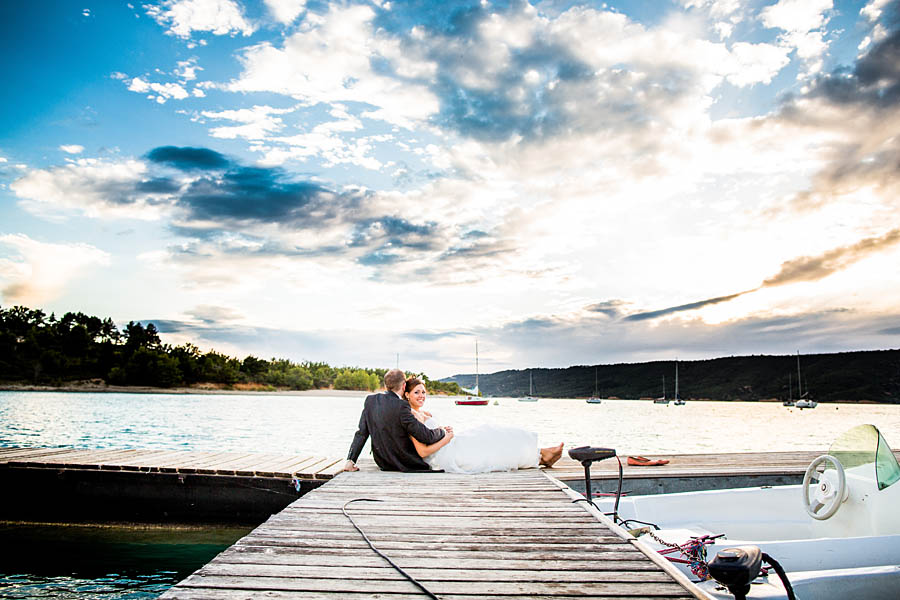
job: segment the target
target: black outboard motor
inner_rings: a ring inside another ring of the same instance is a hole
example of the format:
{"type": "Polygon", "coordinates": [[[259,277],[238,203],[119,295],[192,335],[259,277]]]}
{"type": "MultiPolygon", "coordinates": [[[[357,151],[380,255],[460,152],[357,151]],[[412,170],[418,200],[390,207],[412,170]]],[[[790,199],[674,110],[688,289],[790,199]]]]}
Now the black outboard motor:
{"type": "Polygon", "coordinates": [[[736,600],[744,600],[751,589],[750,583],[759,576],[762,562],[762,552],[757,546],[741,546],[721,550],[708,564],[709,573],[716,581],[726,587],[736,600]]]}
{"type": "MultiPolygon", "coordinates": [[[[616,456],[616,450],[609,448],[582,446],[583,447],[573,448],[568,451],[569,456],[573,459],[582,463],[584,467],[585,477],[585,496],[588,502],[593,505],[590,472],[590,466],[592,462],[614,457],[616,456]]],[[[621,461],[620,464],[620,486],[619,495],[621,492],[621,461]]],[[[617,497],[614,515],[617,510],[619,497],[617,497]]]]}

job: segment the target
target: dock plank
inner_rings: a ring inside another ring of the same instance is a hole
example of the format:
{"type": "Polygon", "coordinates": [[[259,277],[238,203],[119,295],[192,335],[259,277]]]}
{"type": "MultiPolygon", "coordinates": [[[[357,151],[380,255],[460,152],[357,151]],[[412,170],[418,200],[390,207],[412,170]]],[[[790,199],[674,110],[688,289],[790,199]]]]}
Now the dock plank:
{"type": "Polygon", "coordinates": [[[709,598],[685,579],[679,581],[670,568],[653,561],[626,536],[600,521],[561,491],[561,484],[535,469],[516,472],[474,475],[387,473],[372,471],[339,474],[273,516],[204,567],[162,595],[166,599],[265,597],[282,598],[386,598],[423,597],[417,588],[373,552],[341,510],[343,506],[379,549],[442,598],[709,598]],[[356,498],[371,498],[384,502],[347,502],[356,498]]]}
{"type": "Polygon", "coordinates": [[[281,479],[329,480],[342,471],[344,459],[303,454],[294,455],[269,453],[235,452],[212,452],[159,449],[112,448],[104,449],[3,447],[0,451],[0,467],[121,471],[150,473],[220,475],[237,477],[281,479]]]}
{"type": "MultiPolygon", "coordinates": [[[[627,455],[621,456],[623,467],[623,475],[624,479],[650,477],[731,476],[738,474],[802,475],[812,460],[821,455],[827,453],[827,448],[818,451],[716,453],[682,454],[653,454],[652,459],[669,459],[669,464],[654,466],[630,466],[626,464],[627,455]]],[[[566,455],[546,472],[559,480],[565,481],[584,479],[583,466],[566,455]]],[[[591,470],[592,479],[613,479],[618,477],[618,463],[615,459],[592,463],[591,470]]],[[[900,450],[895,450],[894,454],[900,461],[900,450]]]]}

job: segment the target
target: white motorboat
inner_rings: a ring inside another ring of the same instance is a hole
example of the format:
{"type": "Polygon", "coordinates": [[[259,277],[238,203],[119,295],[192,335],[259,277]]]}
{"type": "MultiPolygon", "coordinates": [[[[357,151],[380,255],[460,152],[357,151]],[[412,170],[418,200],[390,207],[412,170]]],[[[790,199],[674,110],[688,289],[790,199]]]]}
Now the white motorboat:
{"type": "MultiPolygon", "coordinates": [[[[800,485],[720,490],[620,498],[617,520],[650,548],[667,556],[694,581],[705,576],[704,569],[738,560],[730,549],[739,547],[751,554],[757,546],[764,561],[773,560],[781,565],[790,584],[786,586],[775,572],[759,575],[759,552],[747,580],[753,582],[741,591],[729,591],[712,579],[698,585],[715,598],[783,599],[795,598],[873,600],[900,596],[900,465],[876,427],[862,424],[840,436],[827,453],[811,462],[800,485]],[[789,585],[797,596],[789,595],[789,585]]],[[[604,512],[613,512],[613,501],[604,499],[594,503],[604,512]]]]}

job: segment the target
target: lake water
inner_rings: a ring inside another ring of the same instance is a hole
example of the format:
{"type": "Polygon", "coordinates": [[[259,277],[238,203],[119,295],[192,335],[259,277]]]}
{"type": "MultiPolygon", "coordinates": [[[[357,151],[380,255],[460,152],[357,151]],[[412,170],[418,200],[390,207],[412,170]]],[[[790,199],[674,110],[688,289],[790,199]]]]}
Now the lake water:
{"type": "MultiPolygon", "coordinates": [[[[365,394],[337,395],[198,395],[86,393],[0,392],[0,446],[38,446],[92,448],[143,448],[234,451],[345,456],[356,427],[365,394]]],[[[891,447],[900,449],[900,406],[824,404],[813,410],[789,409],[773,403],[688,402],[686,406],[656,405],[648,401],[608,401],[590,406],[582,400],[542,399],[531,404],[501,397],[482,407],[455,406],[451,397],[429,397],[425,406],[438,420],[460,430],[487,422],[524,427],[537,432],[542,446],[563,442],[568,446],[595,445],[613,447],[623,454],[814,450],[825,450],[841,432],[863,423],[876,424],[891,447]]],[[[50,597],[77,600],[98,597],[114,599],[154,597],[202,565],[245,533],[240,530],[208,530],[188,531],[159,529],[54,527],[5,525],[0,528],[0,548],[23,548],[14,555],[0,552],[0,598],[50,597]]]]}
{"type": "MultiPolygon", "coordinates": [[[[274,453],[309,453],[330,456],[345,456],[356,428],[365,393],[347,396],[285,395],[201,395],[78,393],[0,392],[0,446],[51,446],[89,448],[129,447],[186,450],[248,451],[274,453]]],[[[425,406],[439,421],[460,430],[486,422],[518,426],[537,432],[542,446],[563,442],[569,447],[592,444],[617,448],[622,453],[665,453],[826,450],[836,436],[858,423],[876,424],[892,447],[900,447],[900,405],[868,405],[822,404],[811,410],[789,409],[775,403],[733,402],[689,402],[684,406],[656,405],[648,401],[607,400],[592,406],[582,400],[542,399],[531,404],[507,398],[492,399],[488,406],[456,406],[451,397],[428,397],[425,406]]]]}
{"type": "Polygon", "coordinates": [[[93,598],[115,599],[154,598],[213,558],[217,554],[248,533],[248,528],[213,528],[195,529],[156,527],[86,526],[8,525],[0,525],[0,598],[48,598],[78,600],[93,598]]]}

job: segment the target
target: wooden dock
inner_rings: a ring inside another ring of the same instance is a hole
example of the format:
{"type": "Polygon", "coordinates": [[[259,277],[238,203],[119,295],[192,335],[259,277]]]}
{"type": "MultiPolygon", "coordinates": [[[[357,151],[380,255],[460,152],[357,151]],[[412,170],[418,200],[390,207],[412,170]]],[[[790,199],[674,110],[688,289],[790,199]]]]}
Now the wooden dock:
{"type": "MultiPolygon", "coordinates": [[[[652,459],[664,459],[669,461],[667,465],[647,466],[627,466],[627,456],[621,456],[625,479],[640,477],[736,476],[742,474],[757,475],[802,475],[812,460],[825,452],[824,448],[821,452],[807,451],[785,452],[731,453],[701,454],[655,454],[646,456],[652,459]]],[[[584,475],[582,464],[566,456],[553,467],[551,472],[555,478],[565,481],[582,479],[584,475]]],[[[618,462],[614,459],[593,463],[591,467],[592,479],[612,479],[618,477],[618,462]]]]}
{"type": "Polygon", "coordinates": [[[243,452],[197,452],[132,449],[0,448],[0,487],[17,490],[0,502],[0,519],[50,521],[95,521],[196,522],[222,521],[256,524],[304,494],[329,480],[343,468],[344,459],[306,455],[266,454],[243,452]],[[66,502],[59,502],[59,493],[65,494],[66,502]]]}
{"type": "Polygon", "coordinates": [[[140,449],[93,449],[0,447],[0,467],[10,467],[44,469],[72,469],[153,473],[195,474],[246,477],[257,477],[314,480],[328,480],[342,470],[345,459],[305,455],[267,454],[244,452],[200,452],[140,449]]]}
{"type": "MultiPolygon", "coordinates": [[[[620,456],[623,466],[623,489],[633,494],[651,494],[772,485],[788,485],[801,483],[805,470],[816,457],[827,453],[827,448],[817,451],[695,454],[652,454],[647,458],[668,460],[669,464],[653,466],[628,466],[626,455],[620,456]]],[[[593,463],[591,467],[591,480],[600,483],[593,489],[608,492],[615,489],[618,476],[618,463],[614,458],[593,463]]],[[[583,492],[584,469],[580,463],[565,456],[549,472],[556,478],[583,492]]],[[[900,451],[894,451],[895,456],[900,460],[900,451]]]]}
{"type": "Polygon", "coordinates": [[[171,600],[258,598],[302,598],[306,599],[387,598],[394,600],[422,598],[426,595],[375,553],[342,513],[343,506],[375,545],[441,599],[504,598],[709,598],[686,578],[585,502],[572,502],[579,496],[540,470],[474,475],[380,472],[370,466],[362,471],[340,475],[289,505],[209,563],[160,597],[171,600]],[[374,499],[378,502],[346,502],[359,498],[374,499]]]}

